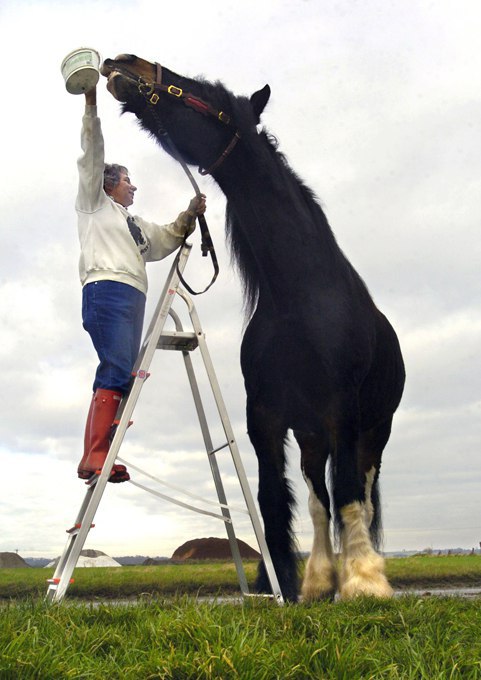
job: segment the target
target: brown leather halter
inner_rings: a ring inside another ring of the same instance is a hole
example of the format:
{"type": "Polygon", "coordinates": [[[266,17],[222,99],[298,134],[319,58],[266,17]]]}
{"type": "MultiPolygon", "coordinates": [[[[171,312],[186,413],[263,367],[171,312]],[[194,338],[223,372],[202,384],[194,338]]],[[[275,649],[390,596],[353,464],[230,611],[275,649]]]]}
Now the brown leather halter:
{"type": "MultiPolygon", "coordinates": [[[[142,78],[138,78],[138,87],[139,91],[151,105],[155,106],[159,100],[159,91],[175,97],[187,106],[204,115],[214,117],[222,123],[227,126],[233,127],[230,116],[223,111],[215,109],[209,103],[178,87],[173,85],[167,85],[162,82],[162,68],[160,64],[155,62],[156,76],[155,83],[149,83],[142,78]]],[[[198,171],[202,175],[210,174],[222,164],[235,147],[241,136],[238,130],[236,129],[233,137],[227,146],[216,160],[206,169],[199,167],[198,171]]]]}

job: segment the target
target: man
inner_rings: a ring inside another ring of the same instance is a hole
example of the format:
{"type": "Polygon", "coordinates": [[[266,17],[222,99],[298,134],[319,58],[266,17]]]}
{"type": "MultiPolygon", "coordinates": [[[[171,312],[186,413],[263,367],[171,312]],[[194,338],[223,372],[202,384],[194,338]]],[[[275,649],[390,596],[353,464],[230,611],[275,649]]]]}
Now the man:
{"type": "MultiPolygon", "coordinates": [[[[126,208],[133,204],[136,187],[132,184],[126,167],[114,164],[106,165],[104,161],[104,145],[100,121],[97,115],[96,88],[86,93],[86,103],[81,136],[82,156],[78,159],[79,186],[76,204],[81,252],[79,266],[80,278],[83,288],[82,310],[83,326],[90,335],[100,361],[93,385],[94,391],[86,423],[84,443],[84,454],[78,466],[78,476],[85,480],[101,470],[108,452],[110,431],[120,400],[129,387],[132,369],[140,348],[147,288],[146,261],[160,260],[179,248],[185,238],[195,230],[195,217],[206,211],[205,195],[194,197],[185,212],[180,213],[174,222],[161,226],[131,215],[126,208]]],[[[109,482],[123,482],[130,478],[124,465],[114,465],[109,482]]]]}

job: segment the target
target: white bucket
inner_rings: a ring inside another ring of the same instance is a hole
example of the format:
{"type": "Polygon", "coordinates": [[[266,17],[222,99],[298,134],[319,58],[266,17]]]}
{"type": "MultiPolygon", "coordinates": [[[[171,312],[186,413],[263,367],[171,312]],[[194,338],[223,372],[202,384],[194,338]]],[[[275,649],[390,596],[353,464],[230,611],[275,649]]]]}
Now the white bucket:
{"type": "Polygon", "coordinates": [[[64,78],[67,91],[72,94],[81,94],[91,89],[97,84],[99,77],[100,55],[96,50],[89,48],[80,48],[73,51],[66,56],[62,62],[61,69],[64,78]]]}

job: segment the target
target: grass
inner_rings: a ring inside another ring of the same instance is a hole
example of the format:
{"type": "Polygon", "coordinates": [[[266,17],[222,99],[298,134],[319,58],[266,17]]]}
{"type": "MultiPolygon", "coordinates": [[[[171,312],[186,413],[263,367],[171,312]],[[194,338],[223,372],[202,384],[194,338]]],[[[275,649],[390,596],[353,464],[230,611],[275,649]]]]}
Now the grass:
{"type": "MultiPolygon", "coordinates": [[[[211,562],[181,565],[133,566],[118,568],[83,568],[74,570],[74,583],[68,588],[67,597],[91,598],[128,598],[146,595],[209,594],[226,594],[239,593],[239,583],[234,564],[222,562],[211,562]]],[[[17,569],[0,569],[0,599],[34,597],[43,596],[46,591],[46,579],[53,575],[54,569],[17,568],[17,569]]],[[[244,566],[250,586],[254,581],[258,562],[245,562],[244,566]]]]}
{"type": "MultiPolygon", "coordinates": [[[[239,604],[204,601],[177,593],[227,594],[240,592],[233,564],[214,562],[197,564],[91,569],[77,569],[66,599],[59,605],[45,604],[46,579],[52,575],[52,569],[0,569],[0,680],[124,679],[128,680],[241,678],[246,680],[305,679],[381,679],[432,680],[481,679],[481,597],[473,599],[405,596],[384,602],[362,597],[355,601],[277,606],[270,601],[249,599],[239,604]],[[117,598],[121,605],[105,598],[117,598]]],[[[388,576],[394,586],[429,588],[447,585],[481,585],[481,556],[455,557],[422,557],[387,560],[388,576]]],[[[255,580],[256,562],[244,563],[249,584],[255,580]]]]}
{"type": "Polygon", "coordinates": [[[391,559],[386,560],[387,575],[390,581],[397,587],[426,585],[430,587],[457,586],[481,586],[481,555],[423,556],[409,558],[391,559]]]}
{"type": "MultiPolygon", "coordinates": [[[[239,594],[239,585],[234,564],[224,562],[199,562],[194,564],[77,569],[74,573],[75,582],[70,586],[66,596],[70,598],[129,598],[149,594],[153,595],[206,594],[239,594]]],[[[481,586],[481,555],[467,556],[419,557],[386,560],[388,578],[395,588],[432,588],[450,586],[481,586]]],[[[46,591],[46,579],[53,575],[53,569],[0,569],[0,599],[35,597],[42,597],[46,591]]],[[[244,565],[248,582],[251,587],[255,580],[257,562],[246,561],[244,565]]]]}
{"type": "Polygon", "coordinates": [[[415,680],[470,679],[481,678],[481,601],[456,598],[419,598],[407,596],[389,601],[362,599],[345,603],[277,606],[265,601],[248,601],[241,605],[197,603],[193,598],[174,599],[134,605],[89,604],[67,601],[63,605],[47,606],[44,602],[25,601],[20,604],[5,604],[1,611],[0,642],[0,676],[1,680],[121,679],[149,680],[164,678],[190,679],[237,678],[252,680],[331,678],[342,680],[377,678],[415,680]]]}

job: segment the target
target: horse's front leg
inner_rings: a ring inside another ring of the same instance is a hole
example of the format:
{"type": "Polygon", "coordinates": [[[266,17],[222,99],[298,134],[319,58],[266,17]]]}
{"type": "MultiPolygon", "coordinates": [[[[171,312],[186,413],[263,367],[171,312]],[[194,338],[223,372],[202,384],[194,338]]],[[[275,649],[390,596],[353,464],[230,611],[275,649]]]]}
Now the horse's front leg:
{"type": "Polygon", "coordinates": [[[304,433],[296,431],[294,433],[301,450],[301,464],[303,475],[309,490],[308,506],[312,521],[314,534],[312,549],[306,567],[301,592],[304,600],[309,601],[334,598],[337,587],[337,578],[333,551],[330,534],[330,501],[325,479],[327,458],[329,454],[329,438],[327,432],[323,434],[304,433]]]}
{"type": "MultiPolygon", "coordinates": [[[[294,499],[288,482],[285,476],[285,460],[284,441],[288,428],[283,427],[278,416],[258,403],[254,404],[248,399],[247,414],[248,433],[257,455],[259,468],[259,479],[258,498],[260,510],[263,518],[266,540],[282,593],[285,599],[297,602],[298,594],[298,568],[292,527],[294,499]]],[[[257,592],[272,592],[264,565],[261,561],[256,586],[257,592]]]]}
{"type": "Polygon", "coordinates": [[[361,595],[373,596],[382,598],[391,597],[393,593],[385,575],[384,559],[374,549],[370,534],[369,527],[372,516],[371,499],[366,497],[366,490],[370,490],[370,481],[362,470],[358,456],[358,446],[359,434],[352,421],[345,418],[338,428],[334,475],[334,499],[341,521],[342,567],[340,582],[340,593],[342,598],[349,599],[361,595]]]}
{"type": "Polygon", "coordinates": [[[341,516],[343,525],[342,532],[342,554],[343,564],[341,574],[340,594],[343,599],[350,599],[360,595],[372,596],[382,598],[392,597],[393,592],[385,575],[384,559],[374,549],[371,542],[367,525],[364,504],[357,500],[341,508],[341,516]]]}

